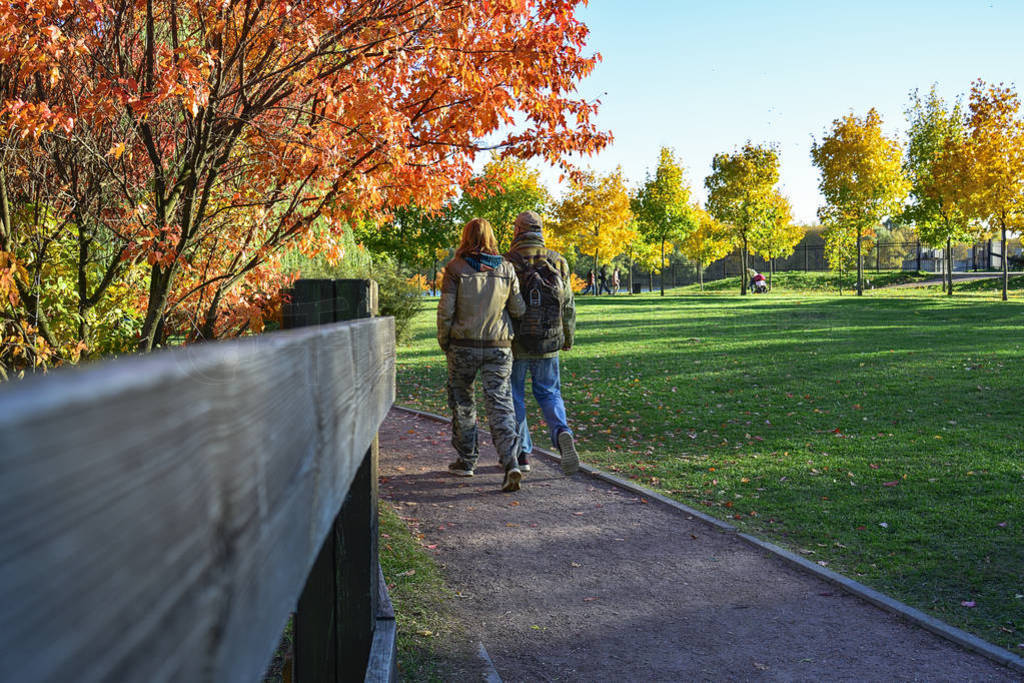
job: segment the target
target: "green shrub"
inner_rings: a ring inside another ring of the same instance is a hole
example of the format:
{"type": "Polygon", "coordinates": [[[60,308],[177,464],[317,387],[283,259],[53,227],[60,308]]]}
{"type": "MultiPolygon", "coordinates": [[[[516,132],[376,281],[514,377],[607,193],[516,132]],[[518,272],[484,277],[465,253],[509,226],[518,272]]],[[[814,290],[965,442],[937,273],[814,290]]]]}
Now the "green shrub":
{"type": "Polygon", "coordinates": [[[379,314],[383,316],[393,316],[395,320],[396,339],[399,344],[404,344],[409,340],[412,319],[420,312],[423,301],[423,288],[402,273],[396,265],[386,260],[379,260],[367,276],[377,281],[379,289],[379,314]]]}

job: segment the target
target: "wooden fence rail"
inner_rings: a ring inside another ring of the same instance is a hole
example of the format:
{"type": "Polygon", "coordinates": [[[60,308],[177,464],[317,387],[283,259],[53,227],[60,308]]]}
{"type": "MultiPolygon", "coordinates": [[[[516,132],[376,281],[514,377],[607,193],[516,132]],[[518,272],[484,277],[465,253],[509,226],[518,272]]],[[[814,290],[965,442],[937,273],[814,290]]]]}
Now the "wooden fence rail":
{"type": "Polygon", "coordinates": [[[15,681],[196,681],[252,683],[260,679],[289,614],[294,610],[316,559],[335,528],[337,514],[357,477],[376,482],[367,455],[395,394],[394,324],[391,318],[375,318],[269,334],[225,343],[200,345],[68,370],[0,388],[0,679],[15,681]]]}

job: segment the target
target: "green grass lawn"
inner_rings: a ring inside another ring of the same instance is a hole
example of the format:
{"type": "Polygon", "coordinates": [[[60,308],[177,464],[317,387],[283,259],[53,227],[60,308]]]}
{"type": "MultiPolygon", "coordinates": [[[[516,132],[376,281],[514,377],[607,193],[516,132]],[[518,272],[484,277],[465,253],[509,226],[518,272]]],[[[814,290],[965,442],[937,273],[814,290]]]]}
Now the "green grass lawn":
{"type": "Polygon", "coordinates": [[[422,547],[419,539],[422,535],[410,529],[395,510],[387,503],[382,503],[379,512],[381,538],[379,555],[382,569],[395,610],[396,621],[399,679],[405,681],[445,681],[448,677],[444,648],[437,642],[465,638],[460,625],[453,622],[446,604],[453,592],[446,587],[438,566],[422,547]]]}
{"type": "MultiPolygon", "coordinates": [[[[1012,301],[1001,303],[991,291],[952,297],[912,289],[875,291],[864,297],[776,292],[766,296],[705,293],[580,298],[576,347],[562,356],[563,391],[583,461],[622,474],[785,547],[1017,653],[1024,649],[1024,486],[1024,301],[1017,290],[1012,301]]],[[[434,303],[430,300],[415,321],[413,341],[398,352],[398,403],[446,415],[444,359],[434,340],[434,303]]],[[[538,445],[549,447],[537,409],[529,414],[538,445]]]]}
{"type": "MultiPolygon", "coordinates": [[[[788,271],[775,273],[771,277],[773,294],[788,293],[837,293],[841,290],[848,294],[856,288],[856,271],[839,274],[829,271],[817,272],[788,271]]],[[[865,289],[869,291],[892,285],[924,281],[938,277],[932,273],[913,271],[883,271],[879,272],[864,270],[865,289]]],[[[738,276],[704,283],[703,293],[738,293],[740,285],[738,276]]],[[[700,286],[696,284],[674,290],[680,293],[701,293],[700,286]]],[[[769,277],[769,273],[764,272],[765,278],[769,277]]]]}

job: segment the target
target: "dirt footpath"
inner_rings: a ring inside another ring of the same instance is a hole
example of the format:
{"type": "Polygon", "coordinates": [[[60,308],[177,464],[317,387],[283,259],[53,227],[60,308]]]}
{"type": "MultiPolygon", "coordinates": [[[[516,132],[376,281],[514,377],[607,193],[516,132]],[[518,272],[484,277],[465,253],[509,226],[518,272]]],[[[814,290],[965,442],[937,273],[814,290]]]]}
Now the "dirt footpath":
{"type": "Polygon", "coordinates": [[[519,493],[500,493],[501,474],[490,441],[483,438],[477,476],[460,480],[446,473],[446,465],[453,457],[447,425],[394,409],[380,430],[382,491],[404,517],[414,517],[453,589],[462,592],[452,608],[475,642],[462,644],[464,657],[457,680],[481,681],[487,672],[476,652],[481,642],[503,681],[778,681],[1019,681],[1024,676],[918,628],[776,558],[679,511],[616,488],[584,474],[563,478],[556,464],[538,456],[519,493]]]}

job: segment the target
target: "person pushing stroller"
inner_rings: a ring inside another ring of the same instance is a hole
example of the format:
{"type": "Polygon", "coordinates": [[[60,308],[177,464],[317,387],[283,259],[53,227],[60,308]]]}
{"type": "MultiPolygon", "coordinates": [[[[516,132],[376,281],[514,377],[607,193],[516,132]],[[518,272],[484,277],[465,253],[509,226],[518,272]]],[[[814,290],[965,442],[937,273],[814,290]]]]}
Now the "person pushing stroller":
{"type": "Polygon", "coordinates": [[[749,284],[748,283],[749,290],[753,293],[768,293],[768,286],[766,278],[755,270],[751,268],[748,268],[749,284]]]}

